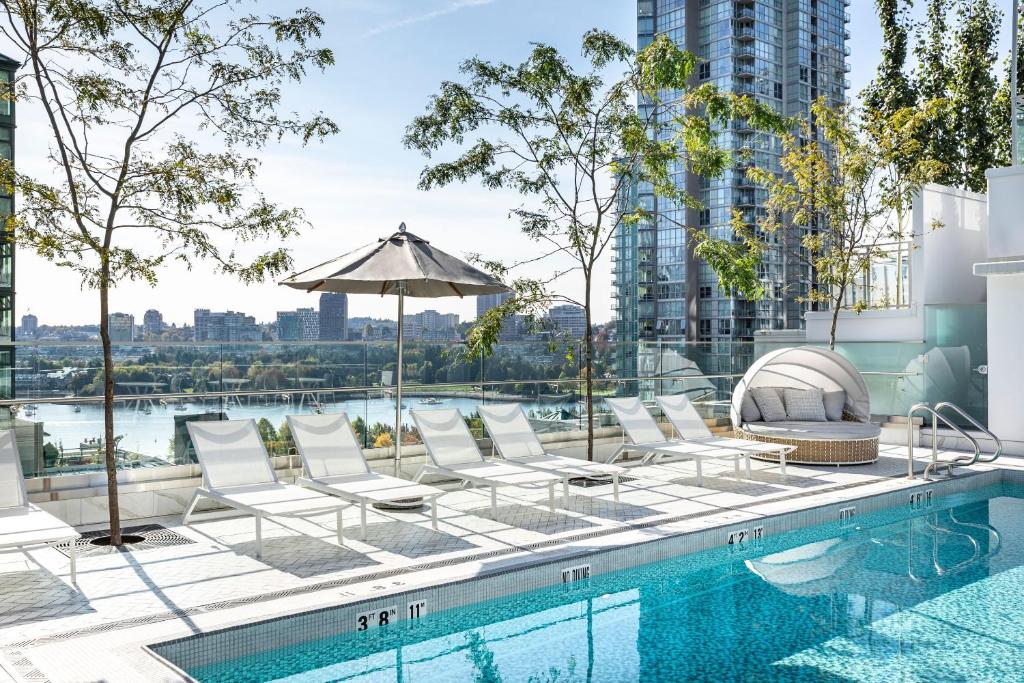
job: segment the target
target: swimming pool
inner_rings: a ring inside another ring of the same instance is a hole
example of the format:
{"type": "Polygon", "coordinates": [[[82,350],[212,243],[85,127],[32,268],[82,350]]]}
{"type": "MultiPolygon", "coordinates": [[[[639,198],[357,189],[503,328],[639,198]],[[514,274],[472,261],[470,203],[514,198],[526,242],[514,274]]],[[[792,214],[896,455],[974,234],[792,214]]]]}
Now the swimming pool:
{"type": "MultiPolygon", "coordinates": [[[[570,573],[565,584],[397,622],[394,615],[367,614],[364,630],[294,644],[190,667],[185,671],[203,683],[254,681],[450,681],[566,683],[573,681],[806,681],[959,680],[1020,681],[1024,675],[1024,486],[1005,483],[965,493],[919,500],[915,510],[907,506],[799,530],[588,578],[585,569],[570,573]]],[[[290,619],[272,622],[280,634],[288,631],[290,619]]],[[[153,648],[173,662],[173,648],[153,648]]]]}

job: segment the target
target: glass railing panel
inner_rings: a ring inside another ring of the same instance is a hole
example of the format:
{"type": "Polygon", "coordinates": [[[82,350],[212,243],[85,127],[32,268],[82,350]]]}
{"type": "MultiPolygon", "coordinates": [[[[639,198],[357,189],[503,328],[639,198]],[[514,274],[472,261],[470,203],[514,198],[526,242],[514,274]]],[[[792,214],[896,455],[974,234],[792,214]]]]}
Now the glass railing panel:
{"type": "MultiPolygon", "coordinates": [[[[396,349],[393,339],[348,343],[156,343],[115,345],[115,429],[120,467],[134,468],[193,462],[184,425],[190,419],[255,419],[271,454],[284,455],[293,449],[285,424],[287,414],[345,411],[366,448],[394,445],[396,349]]],[[[480,402],[521,402],[538,432],[585,430],[587,414],[579,346],[538,342],[500,344],[489,357],[467,358],[461,344],[413,341],[406,346],[402,424],[404,443],[418,443],[409,411],[454,406],[472,420],[480,402]]],[[[27,476],[102,470],[102,375],[98,343],[19,343],[16,376],[19,411],[12,423],[20,437],[27,476]]],[[[649,402],[659,395],[686,394],[707,418],[727,418],[733,389],[753,360],[788,343],[774,341],[613,344],[599,340],[595,345],[594,412],[596,426],[616,424],[602,403],[606,396],[640,396],[649,402]]],[[[961,329],[981,329],[974,311],[945,312],[932,326],[942,346],[917,343],[843,343],[836,348],[862,372],[871,392],[873,413],[882,416],[904,414],[913,402],[953,400],[983,422],[986,411],[986,377],[977,370],[985,363],[983,337],[966,339],[961,329]]]]}

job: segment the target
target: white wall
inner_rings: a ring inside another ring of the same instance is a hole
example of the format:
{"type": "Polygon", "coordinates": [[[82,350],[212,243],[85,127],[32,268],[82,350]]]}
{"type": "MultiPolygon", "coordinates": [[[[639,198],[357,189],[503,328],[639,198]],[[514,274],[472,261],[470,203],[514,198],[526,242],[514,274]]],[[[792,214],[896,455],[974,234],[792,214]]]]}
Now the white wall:
{"type": "Polygon", "coordinates": [[[988,256],[992,258],[1010,258],[1024,256],[1024,230],[1020,229],[1024,221],[1024,166],[991,170],[986,173],[989,183],[989,191],[992,196],[988,209],[989,215],[988,219],[992,229],[988,242],[988,256]]]}
{"type": "MultiPolygon", "coordinates": [[[[1024,362],[1024,354],[1021,350],[1024,345],[1024,316],[1020,313],[1024,301],[1024,275],[988,277],[988,402],[989,406],[988,425],[994,434],[1004,440],[1024,442],[1024,362]]],[[[1022,452],[1019,448],[1013,448],[1010,452],[1022,452]]]]}
{"type": "MultiPolygon", "coordinates": [[[[988,238],[987,195],[928,184],[914,203],[912,217],[914,249],[911,256],[910,307],[903,309],[865,311],[861,313],[841,312],[837,326],[837,341],[889,341],[918,342],[924,340],[926,327],[924,306],[936,304],[977,304],[985,301],[985,282],[973,275],[973,264],[984,259],[988,238]]],[[[832,312],[808,312],[805,317],[808,342],[820,342],[829,340],[832,312]]]]}
{"type": "Polygon", "coordinates": [[[985,258],[989,239],[986,195],[931,184],[925,187],[914,207],[915,255],[922,257],[913,263],[912,295],[923,304],[976,304],[986,302],[986,289],[984,280],[973,275],[973,264],[985,258]],[[913,291],[919,281],[922,287],[921,298],[913,291]],[[941,227],[931,227],[935,220],[941,227]]]}
{"type": "MultiPolygon", "coordinates": [[[[988,308],[987,323],[989,372],[988,379],[989,427],[995,435],[1004,440],[1009,453],[1024,453],[1024,354],[1021,350],[1024,345],[1024,273],[991,276],[985,278],[988,292],[988,308]]],[[[989,222],[991,230],[987,260],[1024,259],[1024,167],[990,170],[987,174],[989,181],[989,222]]]]}

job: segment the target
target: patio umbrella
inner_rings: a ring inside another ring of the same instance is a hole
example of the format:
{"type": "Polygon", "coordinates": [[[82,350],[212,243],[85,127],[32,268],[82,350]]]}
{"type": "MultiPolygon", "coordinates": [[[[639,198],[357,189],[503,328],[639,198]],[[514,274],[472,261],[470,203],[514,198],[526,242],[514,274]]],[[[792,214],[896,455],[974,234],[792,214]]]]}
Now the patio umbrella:
{"type": "Polygon", "coordinates": [[[460,260],[431,246],[429,242],[408,232],[403,222],[397,233],[304,271],[293,274],[280,284],[309,292],[339,292],[359,294],[398,295],[398,311],[395,446],[395,474],[400,477],[401,457],[401,432],[404,302],[406,296],[426,298],[491,294],[509,291],[500,281],[460,260]]]}

